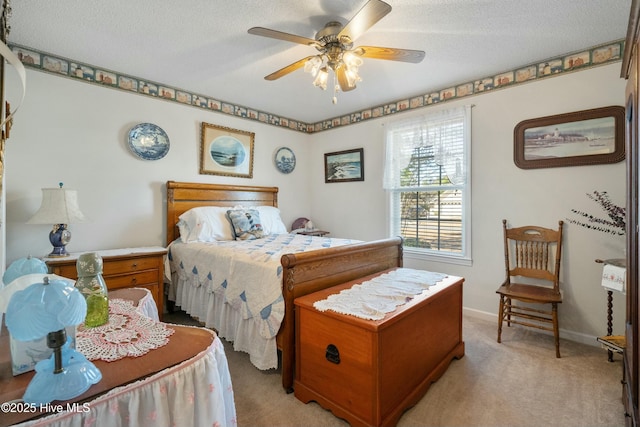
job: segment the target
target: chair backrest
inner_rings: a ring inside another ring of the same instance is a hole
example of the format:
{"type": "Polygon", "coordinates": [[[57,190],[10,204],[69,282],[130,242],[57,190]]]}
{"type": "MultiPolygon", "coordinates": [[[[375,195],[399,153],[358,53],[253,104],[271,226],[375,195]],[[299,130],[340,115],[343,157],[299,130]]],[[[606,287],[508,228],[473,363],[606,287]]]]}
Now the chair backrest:
{"type": "Polygon", "coordinates": [[[525,226],[513,228],[507,228],[507,220],[503,220],[506,280],[509,284],[512,277],[516,276],[539,280],[544,280],[559,293],[559,282],[562,240],[562,233],[563,221],[559,221],[559,226],[557,230],[536,226],[525,226]]]}

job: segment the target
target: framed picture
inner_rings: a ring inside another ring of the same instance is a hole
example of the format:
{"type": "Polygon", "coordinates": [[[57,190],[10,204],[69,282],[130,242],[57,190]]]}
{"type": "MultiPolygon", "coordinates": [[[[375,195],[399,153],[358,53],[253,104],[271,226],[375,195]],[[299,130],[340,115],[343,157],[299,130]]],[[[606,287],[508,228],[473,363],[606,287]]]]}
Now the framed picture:
{"type": "Polygon", "coordinates": [[[200,174],[206,174],[252,178],[253,169],[254,133],[215,125],[203,122],[201,130],[200,165],[200,174]]]}
{"type": "Polygon", "coordinates": [[[364,181],[364,169],[363,148],[355,149],[337,152],[327,153],[324,154],[325,177],[325,183],[359,181],[364,181]]]}
{"type": "Polygon", "coordinates": [[[526,120],[518,123],[514,130],[514,162],[519,168],[526,169],[615,163],[624,160],[625,156],[624,135],[624,108],[620,106],[610,106],[606,107],[526,120]]]}

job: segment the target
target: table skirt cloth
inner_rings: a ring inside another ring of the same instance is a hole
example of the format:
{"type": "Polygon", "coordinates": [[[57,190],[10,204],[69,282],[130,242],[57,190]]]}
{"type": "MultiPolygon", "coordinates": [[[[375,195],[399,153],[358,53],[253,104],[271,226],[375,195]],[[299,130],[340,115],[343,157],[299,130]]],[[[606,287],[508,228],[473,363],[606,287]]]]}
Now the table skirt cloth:
{"type": "Polygon", "coordinates": [[[84,427],[167,426],[236,426],[236,413],[231,380],[223,345],[219,338],[211,331],[214,336],[213,343],[205,350],[188,360],[137,382],[112,389],[107,393],[89,402],[73,405],[66,411],[18,425],[22,426],[84,427]]]}

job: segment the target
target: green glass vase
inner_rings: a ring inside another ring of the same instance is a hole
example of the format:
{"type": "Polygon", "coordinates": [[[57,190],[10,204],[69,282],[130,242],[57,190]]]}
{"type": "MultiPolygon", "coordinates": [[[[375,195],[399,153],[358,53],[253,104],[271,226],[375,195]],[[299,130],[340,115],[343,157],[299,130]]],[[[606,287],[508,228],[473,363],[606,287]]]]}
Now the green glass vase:
{"type": "Polygon", "coordinates": [[[76,286],[85,297],[87,305],[87,311],[84,324],[87,327],[95,327],[103,325],[107,323],[109,319],[109,304],[106,284],[102,275],[103,267],[103,259],[96,253],[87,253],[79,256],[78,260],[76,264],[78,276],[76,286]]]}

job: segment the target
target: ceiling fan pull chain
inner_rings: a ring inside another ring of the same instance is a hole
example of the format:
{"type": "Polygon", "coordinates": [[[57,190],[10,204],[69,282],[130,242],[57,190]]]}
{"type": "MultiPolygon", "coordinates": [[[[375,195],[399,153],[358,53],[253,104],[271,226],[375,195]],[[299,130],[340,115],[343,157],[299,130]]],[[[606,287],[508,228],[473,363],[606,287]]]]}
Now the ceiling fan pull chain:
{"type": "Polygon", "coordinates": [[[333,81],[334,92],[333,96],[332,101],[333,104],[337,104],[337,93],[339,89],[339,87],[337,81],[335,72],[333,73],[333,77],[334,83],[333,81]]]}

